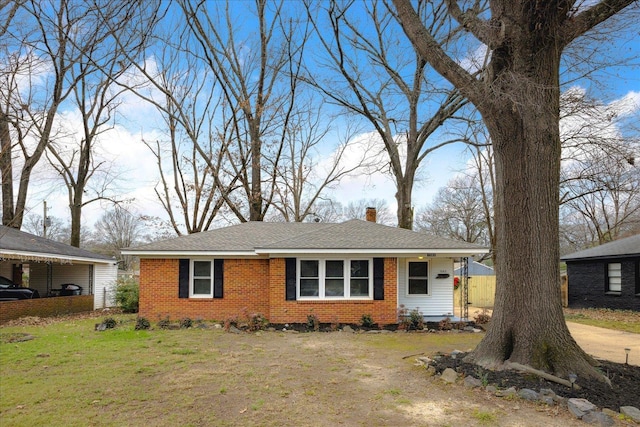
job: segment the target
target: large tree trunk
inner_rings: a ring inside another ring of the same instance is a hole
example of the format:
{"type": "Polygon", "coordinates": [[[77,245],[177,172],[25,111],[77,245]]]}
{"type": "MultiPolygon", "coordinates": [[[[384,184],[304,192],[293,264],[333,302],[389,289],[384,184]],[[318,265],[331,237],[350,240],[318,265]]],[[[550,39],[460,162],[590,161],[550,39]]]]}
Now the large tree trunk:
{"type": "Polygon", "coordinates": [[[536,42],[535,36],[525,30],[513,32],[514,43],[522,43],[518,47],[494,51],[490,75],[498,76],[493,82],[495,93],[503,94],[497,102],[479,107],[491,135],[495,154],[496,186],[494,197],[496,232],[496,275],[498,279],[494,315],[488,333],[473,353],[475,361],[486,366],[497,366],[507,361],[529,365],[562,376],[574,371],[582,376],[595,376],[592,366],[595,362],[579,347],[571,336],[564,320],[561,299],[559,267],[559,187],[561,148],[559,130],[559,88],[558,73],[561,48],[546,40],[536,42]]]}

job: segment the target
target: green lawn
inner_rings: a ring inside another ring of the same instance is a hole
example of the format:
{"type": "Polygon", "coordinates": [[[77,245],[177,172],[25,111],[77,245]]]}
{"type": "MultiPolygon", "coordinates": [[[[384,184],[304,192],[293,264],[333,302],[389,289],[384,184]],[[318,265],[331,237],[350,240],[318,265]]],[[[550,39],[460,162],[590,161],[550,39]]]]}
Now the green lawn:
{"type": "Polygon", "coordinates": [[[565,320],[573,322],[593,326],[640,334],[640,312],[625,310],[595,309],[565,309],[565,320]]]}
{"type": "Polygon", "coordinates": [[[404,390],[409,378],[423,385],[412,387],[412,392],[426,385],[414,371],[413,358],[403,359],[406,355],[474,348],[483,334],[453,334],[403,333],[375,334],[262,332],[235,334],[211,327],[176,330],[134,330],[135,316],[117,315],[117,328],[99,332],[93,329],[102,319],[65,319],[44,325],[0,327],[0,418],[2,426],[109,426],[136,425],[165,426],[214,425],[305,425],[314,411],[320,425],[337,423],[379,425],[389,411],[400,411],[410,395],[397,396],[384,392],[391,389],[404,390]],[[376,397],[376,408],[354,406],[352,395],[363,395],[355,401],[376,397]]]}

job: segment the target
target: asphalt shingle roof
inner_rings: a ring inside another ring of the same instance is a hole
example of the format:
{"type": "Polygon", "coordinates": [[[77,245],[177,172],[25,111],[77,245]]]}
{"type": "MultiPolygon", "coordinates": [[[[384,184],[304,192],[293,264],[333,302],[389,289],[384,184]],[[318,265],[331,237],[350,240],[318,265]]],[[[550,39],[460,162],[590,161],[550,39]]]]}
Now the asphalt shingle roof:
{"type": "Polygon", "coordinates": [[[640,234],[638,234],[633,236],[611,242],[564,256],[561,259],[566,261],[588,259],[640,256],[640,234]]]}
{"type": "Polygon", "coordinates": [[[483,250],[481,246],[442,238],[412,231],[355,219],[340,223],[284,223],[248,222],[232,226],[179,237],[128,249],[136,253],[175,252],[185,251],[192,252],[202,251],[211,252],[267,252],[281,250],[299,250],[303,251],[324,250],[412,250],[483,250]]]}
{"type": "Polygon", "coordinates": [[[7,252],[14,253],[35,254],[43,256],[59,256],[67,258],[74,258],[115,261],[111,257],[95,253],[41,237],[24,232],[11,227],[0,225],[0,253],[7,252]]]}

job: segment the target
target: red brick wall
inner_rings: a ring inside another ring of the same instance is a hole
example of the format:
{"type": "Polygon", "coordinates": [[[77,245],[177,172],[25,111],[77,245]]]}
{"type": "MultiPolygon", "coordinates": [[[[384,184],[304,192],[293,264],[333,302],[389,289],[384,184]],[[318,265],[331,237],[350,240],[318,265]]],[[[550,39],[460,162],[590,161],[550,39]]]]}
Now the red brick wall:
{"type": "Polygon", "coordinates": [[[339,301],[285,301],[285,259],[272,259],[270,269],[271,273],[270,290],[271,310],[269,319],[271,323],[306,323],[308,314],[315,314],[321,323],[359,323],[363,314],[370,314],[375,322],[381,325],[397,323],[397,260],[393,258],[386,258],[384,264],[385,274],[384,295],[385,299],[378,301],[371,300],[361,301],[356,300],[352,301],[343,300],[339,301]]]}
{"type": "Polygon", "coordinates": [[[208,298],[204,299],[190,298],[178,298],[178,283],[179,259],[142,259],[140,263],[140,300],[139,315],[147,318],[151,321],[161,320],[167,317],[172,320],[188,317],[194,320],[198,319],[209,320],[224,320],[233,316],[241,316],[245,311],[249,313],[261,313],[268,317],[268,260],[246,259],[224,259],[224,293],[221,299],[208,298]]]}
{"type": "Polygon", "coordinates": [[[221,320],[234,316],[241,316],[245,313],[261,313],[272,323],[305,323],[310,312],[315,314],[322,323],[358,323],[363,314],[371,314],[374,321],[383,325],[397,322],[397,262],[395,258],[385,259],[385,301],[285,301],[285,259],[224,259],[224,299],[178,299],[178,271],[179,261],[175,259],[142,259],[140,266],[140,314],[153,322],[167,317],[172,320],[188,317],[192,319],[221,320]]]}
{"type": "Polygon", "coordinates": [[[88,312],[93,310],[94,295],[80,295],[75,296],[44,298],[0,302],[0,323],[27,316],[49,317],[82,312],[88,312]]]}

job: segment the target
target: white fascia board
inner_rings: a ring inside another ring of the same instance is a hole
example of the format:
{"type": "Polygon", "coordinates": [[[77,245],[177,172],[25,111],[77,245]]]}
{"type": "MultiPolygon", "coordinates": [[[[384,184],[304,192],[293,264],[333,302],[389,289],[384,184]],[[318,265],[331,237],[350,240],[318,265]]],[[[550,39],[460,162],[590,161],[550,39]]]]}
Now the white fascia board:
{"type": "Polygon", "coordinates": [[[15,251],[2,249],[0,252],[0,258],[13,259],[20,260],[30,258],[35,260],[39,259],[46,260],[50,260],[54,262],[72,263],[73,262],[91,263],[108,264],[106,265],[116,264],[116,260],[101,259],[84,257],[80,257],[56,254],[31,252],[15,251]]]}
{"type": "Polygon", "coordinates": [[[398,257],[416,256],[433,257],[443,256],[448,257],[464,257],[474,255],[486,254],[489,251],[485,249],[429,249],[425,250],[421,249],[378,249],[374,248],[366,249],[263,249],[259,248],[255,250],[257,254],[263,254],[272,256],[277,255],[338,254],[352,254],[378,256],[387,256],[392,255],[398,257]]]}
{"type": "Polygon", "coordinates": [[[141,258],[180,258],[203,257],[259,257],[258,253],[251,251],[155,251],[121,250],[122,255],[130,255],[137,256],[141,258]]]}

